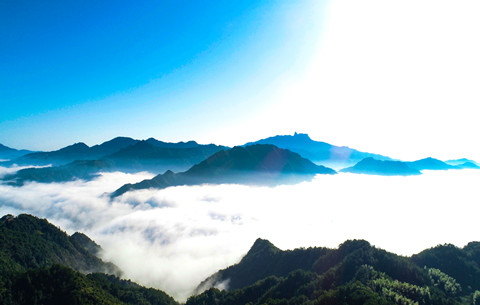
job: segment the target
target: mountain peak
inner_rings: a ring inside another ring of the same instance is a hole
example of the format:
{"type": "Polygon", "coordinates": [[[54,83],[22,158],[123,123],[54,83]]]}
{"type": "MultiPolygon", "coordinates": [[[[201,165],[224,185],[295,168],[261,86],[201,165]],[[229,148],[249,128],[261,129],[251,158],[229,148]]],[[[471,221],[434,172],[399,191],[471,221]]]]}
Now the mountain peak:
{"type": "Polygon", "coordinates": [[[280,250],[269,241],[265,239],[258,238],[254,243],[248,252],[246,256],[247,257],[256,256],[260,254],[264,254],[268,252],[274,253],[280,251],[280,250]]]}
{"type": "Polygon", "coordinates": [[[66,152],[74,152],[85,151],[89,149],[89,146],[82,142],[78,142],[78,143],[73,144],[65,147],[57,151],[66,152]]]}
{"type": "Polygon", "coordinates": [[[308,134],[304,133],[299,133],[295,132],[293,136],[293,137],[306,140],[311,140],[311,139],[308,134]]]}

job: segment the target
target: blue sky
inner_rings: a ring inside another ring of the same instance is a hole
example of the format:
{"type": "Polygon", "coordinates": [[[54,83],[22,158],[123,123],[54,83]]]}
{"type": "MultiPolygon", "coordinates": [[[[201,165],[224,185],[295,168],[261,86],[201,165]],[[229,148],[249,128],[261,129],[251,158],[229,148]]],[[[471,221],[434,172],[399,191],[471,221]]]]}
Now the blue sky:
{"type": "Polygon", "coordinates": [[[409,160],[432,156],[445,159],[460,157],[480,158],[480,146],[473,141],[480,127],[478,116],[480,69],[480,20],[480,6],[477,1],[465,0],[453,5],[447,0],[407,0],[400,3],[377,0],[303,1],[224,1],[205,4],[198,1],[101,1],[51,1],[47,3],[26,1],[1,1],[0,6],[0,91],[0,143],[17,148],[52,150],[80,141],[93,145],[120,135],[141,139],[152,137],[167,141],[196,140],[201,143],[235,145],[278,134],[309,133],[314,139],[409,160]]]}
{"type": "Polygon", "coordinates": [[[294,66],[309,40],[308,36],[319,24],[308,11],[314,6],[308,2],[295,4],[279,1],[224,1],[206,5],[198,1],[106,1],[99,3],[95,1],[54,1],[50,2],[6,1],[1,4],[0,45],[3,54],[0,78],[0,98],[3,110],[0,115],[0,125],[3,130],[0,141],[12,145],[45,150],[76,141],[98,142],[117,135],[127,135],[139,138],[153,136],[170,140],[183,139],[197,135],[187,131],[199,128],[188,123],[220,125],[230,113],[240,114],[250,111],[248,92],[257,92],[271,80],[294,66]],[[185,126],[177,132],[167,125],[185,126]]]}

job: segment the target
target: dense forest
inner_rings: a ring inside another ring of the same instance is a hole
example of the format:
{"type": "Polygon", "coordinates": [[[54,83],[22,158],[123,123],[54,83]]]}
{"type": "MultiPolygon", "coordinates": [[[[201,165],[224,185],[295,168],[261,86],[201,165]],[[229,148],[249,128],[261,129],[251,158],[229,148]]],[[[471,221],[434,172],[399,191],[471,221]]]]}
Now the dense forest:
{"type": "MultiPolygon", "coordinates": [[[[322,248],[304,248],[282,251],[266,240],[258,239],[239,263],[219,271],[200,284],[195,294],[186,301],[187,305],[258,304],[409,304],[480,304],[480,243],[472,242],[463,248],[447,244],[428,249],[410,257],[400,256],[375,247],[363,240],[347,240],[336,249],[322,248]]],[[[178,304],[173,298],[159,290],[143,287],[128,280],[120,279],[121,271],[113,264],[104,262],[95,256],[102,248],[84,234],[76,233],[70,236],[45,220],[29,215],[6,215],[0,219],[0,303],[8,305],[29,304],[178,304]]]]}

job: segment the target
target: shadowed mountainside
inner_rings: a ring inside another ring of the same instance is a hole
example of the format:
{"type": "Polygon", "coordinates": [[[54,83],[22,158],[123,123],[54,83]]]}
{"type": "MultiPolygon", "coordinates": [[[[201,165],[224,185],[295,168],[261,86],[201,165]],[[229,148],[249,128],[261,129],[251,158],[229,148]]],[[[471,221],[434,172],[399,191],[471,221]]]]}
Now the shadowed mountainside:
{"type": "Polygon", "coordinates": [[[6,146],[2,144],[0,144],[0,160],[8,160],[17,158],[27,154],[32,153],[32,151],[26,150],[19,150],[12,148],[6,146]]]}
{"type": "Polygon", "coordinates": [[[112,171],[114,168],[111,162],[100,160],[78,160],[66,165],[50,167],[36,168],[28,168],[20,170],[15,173],[4,176],[2,180],[9,185],[18,186],[22,186],[26,182],[33,181],[42,183],[61,182],[71,181],[77,179],[90,180],[98,176],[99,171],[100,172],[112,171]]]}
{"type": "Polygon", "coordinates": [[[79,236],[69,236],[58,228],[49,223],[47,220],[38,218],[27,214],[22,214],[16,217],[9,215],[3,216],[0,220],[0,273],[14,271],[18,272],[25,271],[30,268],[47,267],[56,264],[64,265],[76,270],[84,272],[104,272],[114,274],[120,274],[119,268],[110,263],[105,263],[94,255],[97,254],[90,251],[93,249],[100,250],[89,238],[79,242],[79,236]]]}
{"type": "Polygon", "coordinates": [[[128,280],[123,280],[114,275],[108,275],[103,272],[119,274],[119,269],[111,263],[105,263],[95,256],[101,248],[87,236],[81,233],[76,233],[70,236],[45,220],[30,215],[22,214],[17,217],[6,215],[0,219],[0,304],[5,305],[58,304],[84,304],[88,305],[105,304],[111,304],[178,305],[175,300],[162,291],[143,287],[128,280]]]}
{"type": "Polygon", "coordinates": [[[267,241],[258,239],[239,263],[217,272],[199,285],[198,291],[207,290],[188,299],[186,305],[209,304],[225,305],[250,304],[410,304],[434,305],[439,304],[477,304],[480,299],[480,287],[477,276],[479,264],[478,258],[479,250],[479,242],[474,242],[461,249],[451,245],[440,246],[423,251],[419,254],[409,258],[400,256],[372,246],[365,240],[349,240],[341,244],[338,249],[318,248],[299,249],[282,251],[267,241]]]}
{"type": "Polygon", "coordinates": [[[228,147],[211,144],[207,145],[200,145],[193,141],[188,142],[170,143],[162,142],[151,138],[145,141],[140,141],[133,145],[124,148],[112,154],[105,156],[104,159],[112,162],[116,169],[130,171],[140,171],[145,170],[156,173],[168,170],[177,171],[184,171],[188,169],[192,166],[204,160],[213,154],[228,147]]]}
{"type": "Polygon", "coordinates": [[[286,183],[293,181],[306,180],[310,179],[316,174],[335,174],[335,171],[326,167],[317,165],[295,153],[272,145],[252,145],[245,147],[235,147],[229,150],[223,150],[216,153],[200,163],[195,165],[186,172],[176,173],[169,171],[152,179],[146,180],[136,184],[126,184],[113,193],[112,197],[119,196],[130,190],[134,190],[150,188],[155,188],[162,189],[170,186],[191,185],[210,183],[214,184],[229,183],[254,184],[261,185],[272,185],[286,183]]]}

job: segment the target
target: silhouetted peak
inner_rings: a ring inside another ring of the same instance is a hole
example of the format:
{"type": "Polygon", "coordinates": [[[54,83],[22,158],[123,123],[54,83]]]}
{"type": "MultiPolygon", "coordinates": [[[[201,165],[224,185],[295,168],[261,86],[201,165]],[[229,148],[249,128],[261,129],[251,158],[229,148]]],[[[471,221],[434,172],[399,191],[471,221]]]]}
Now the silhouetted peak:
{"type": "Polygon", "coordinates": [[[293,136],[294,138],[299,139],[307,140],[311,140],[311,139],[308,134],[304,133],[299,133],[295,132],[293,136]]]}
{"type": "Polygon", "coordinates": [[[350,253],[359,249],[364,248],[370,248],[371,246],[369,242],[365,240],[348,240],[343,243],[339,245],[339,251],[343,252],[344,253],[350,253]]]}
{"type": "Polygon", "coordinates": [[[264,239],[258,238],[250,249],[246,256],[247,257],[258,256],[256,255],[263,254],[274,253],[281,250],[276,247],[269,241],[264,239]]]}
{"type": "Polygon", "coordinates": [[[174,175],[174,172],[170,170],[168,170],[162,175],[166,176],[170,176],[174,175]]]}
{"type": "Polygon", "coordinates": [[[12,221],[16,218],[12,215],[10,214],[6,214],[8,215],[4,215],[0,220],[0,223],[8,222],[11,221],[12,221]]]}
{"type": "Polygon", "coordinates": [[[82,142],[79,142],[65,147],[59,150],[59,151],[66,152],[74,152],[85,151],[89,149],[89,146],[82,142]]]}
{"type": "Polygon", "coordinates": [[[15,149],[8,147],[0,143],[0,151],[10,151],[15,150],[15,149]]]}

